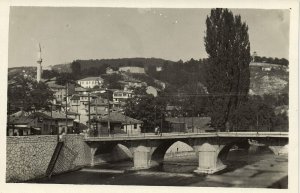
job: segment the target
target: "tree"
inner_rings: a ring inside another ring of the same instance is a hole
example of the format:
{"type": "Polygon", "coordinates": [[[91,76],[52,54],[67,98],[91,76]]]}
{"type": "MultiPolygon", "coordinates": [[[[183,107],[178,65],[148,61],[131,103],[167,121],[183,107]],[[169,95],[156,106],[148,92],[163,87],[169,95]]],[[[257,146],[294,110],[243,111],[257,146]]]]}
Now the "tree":
{"type": "Polygon", "coordinates": [[[49,105],[52,99],[54,99],[53,93],[48,86],[48,85],[42,82],[38,82],[40,83],[34,84],[29,96],[31,100],[30,101],[31,105],[32,104],[36,110],[44,109],[48,109],[49,111],[49,105]]]}
{"type": "Polygon", "coordinates": [[[44,79],[50,79],[55,77],[59,75],[59,73],[57,71],[53,70],[43,70],[42,77],[44,79]]]}
{"type": "Polygon", "coordinates": [[[207,17],[206,23],[207,29],[205,39],[204,37],[206,51],[208,55],[208,62],[206,74],[206,82],[208,91],[211,96],[210,99],[210,109],[209,109],[212,120],[212,126],[218,129],[224,129],[226,124],[229,120],[230,116],[236,109],[240,107],[242,102],[247,99],[247,94],[249,90],[250,76],[249,64],[251,60],[250,49],[250,44],[248,34],[248,27],[245,23],[241,21],[241,17],[239,15],[233,16],[232,12],[227,9],[221,9],[212,9],[209,17],[207,17]]]}
{"type": "Polygon", "coordinates": [[[10,84],[8,87],[8,103],[12,112],[22,109],[26,111],[29,111],[33,109],[37,110],[44,109],[48,109],[50,101],[54,98],[53,93],[50,89],[45,83],[41,82],[36,82],[35,80],[27,79],[21,76],[19,76],[14,79],[14,84],[10,84]]]}
{"type": "Polygon", "coordinates": [[[107,75],[103,76],[104,80],[104,85],[109,89],[122,89],[122,86],[120,82],[118,82],[122,80],[122,76],[119,74],[109,74],[111,75],[107,75]]]}
{"type": "Polygon", "coordinates": [[[143,132],[153,132],[156,125],[159,125],[161,120],[164,120],[164,115],[166,104],[164,98],[158,97],[154,97],[151,95],[144,93],[140,93],[143,91],[141,90],[137,90],[137,91],[140,95],[127,100],[125,107],[125,115],[139,120],[143,121],[143,125],[142,128],[143,132]]]}
{"type": "Polygon", "coordinates": [[[275,126],[274,123],[276,124],[276,119],[277,119],[274,112],[274,107],[266,101],[267,99],[263,97],[259,96],[251,96],[248,101],[244,101],[240,108],[237,109],[231,114],[230,125],[233,125],[232,129],[235,130],[243,130],[264,131],[268,131],[275,126]]]}
{"type": "Polygon", "coordinates": [[[77,61],[73,61],[71,64],[71,68],[73,76],[78,77],[80,77],[81,69],[81,64],[77,61]]]}
{"type": "Polygon", "coordinates": [[[67,82],[70,83],[76,84],[75,78],[76,79],[73,74],[69,73],[61,73],[57,76],[56,83],[56,84],[60,85],[64,85],[62,86],[66,85],[67,82]]]}

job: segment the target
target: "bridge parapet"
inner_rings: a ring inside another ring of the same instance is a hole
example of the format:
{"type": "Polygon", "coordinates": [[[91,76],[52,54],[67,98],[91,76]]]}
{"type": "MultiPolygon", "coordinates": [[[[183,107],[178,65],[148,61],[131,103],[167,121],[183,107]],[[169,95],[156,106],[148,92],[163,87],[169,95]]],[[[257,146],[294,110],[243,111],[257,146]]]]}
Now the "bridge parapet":
{"type": "MultiPolygon", "coordinates": [[[[226,157],[230,149],[234,144],[248,142],[249,138],[252,141],[256,141],[272,148],[270,148],[276,155],[284,152],[280,149],[287,144],[289,133],[287,132],[215,132],[213,133],[164,133],[160,135],[151,134],[131,135],[114,135],[102,137],[86,137],[85,139],[86,143],[90,145],[92,154],[94,155],[98,148],[106,149],[115,145],[120,144],[125,145],[130,151],[133,156],[134,165],[133,169],[146,169],[161,164],[163,161],[165,153],[170,146],[177,141],[181,141],[191,146],[198,157],[199,166],[195,172],[200,173],[206,173],[210,174],[221,170],[226,167],[222,162],[226,157]]],[[[94,164],[93,159],[91,164],[94,164]]]]}
{"type": "Polygon", "coordinates": [[[290,133],[286,132],[216,132],[210,133],[212,132],[208,132],[206,133],[163,133],[159,135],[156,135],[153,133],[131,134],[133,135],[119,134],[117,134],[105,136],[85,136],[85,141],[110,141],[131,140],[143,140],[150,139],[148,140],[155,139],[170,139],[191,138],[218,138],[216,137],[223,138],[276,138],[288,138],[290,133]]]}

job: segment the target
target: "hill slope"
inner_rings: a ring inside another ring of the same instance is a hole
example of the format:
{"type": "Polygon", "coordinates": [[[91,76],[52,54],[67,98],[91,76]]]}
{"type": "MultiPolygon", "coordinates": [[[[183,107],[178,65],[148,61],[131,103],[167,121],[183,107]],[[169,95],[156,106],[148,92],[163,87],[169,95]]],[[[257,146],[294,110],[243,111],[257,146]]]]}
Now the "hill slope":
{"type": "MultiPolygon", "coordinates": [[[[119,59],[106,59],[86,60],[75,60],[75,62],[79,62],[81,65],[81,71],[86,70],[92,68],[104,68],[108,67],[117,68],[121,66],[143,66],[146,68],[150,66],[162,66],[162,65],[167,63],[169,64],[173,64],[174,62],[173,61],[156,58],[121,58],[119,59]]],[[[52,68],[59,71],[69,72],[71,71],[71,67],[70,63],[68,64],[62,64],[54,65],[52,68]]]]}
{"type": "Polygon", "coordinates": [[[264,63],[251,63],[250,66],[250,94],[255,95],[272,94],[277,95],[283,93],[288,93],[289,87],[289,78],[288,67],[280,65],[264,63]]]}

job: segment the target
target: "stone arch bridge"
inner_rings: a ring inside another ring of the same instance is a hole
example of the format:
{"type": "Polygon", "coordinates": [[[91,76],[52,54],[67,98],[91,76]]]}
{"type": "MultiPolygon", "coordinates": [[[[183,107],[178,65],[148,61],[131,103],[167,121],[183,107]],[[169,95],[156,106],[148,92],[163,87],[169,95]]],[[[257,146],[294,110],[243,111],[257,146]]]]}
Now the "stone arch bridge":
{"type": "Polygon", "coordinates": [[[103,137],[86,137],[85,142],[89,145],[92,156],[91,165],[94,165],[94,158],[96,150],[108,153],[118,144],[124,145],[129,149],[133,156],[133,169],[147,169],[158,165],[162,163],[166,152],[171,145],[178,141],[184,142],[192,147],[195,152],[198,159],[198,168],[194,171],[197,173],[201,173],[212,174],[227,167],[223,163],[229,151],[233,145],[238,145],[248,143],[249,139],[253,146],[259,146],[263,145],[268,147],[277,155],[283,153],[283,148],[287,148],[288,140],[288,132],[218,132],[216,133],[181,133],[177,134],[171,133],[164,133],[163,135],[145,134],[133,136],[126,136],[118,135],[103,137]]]}

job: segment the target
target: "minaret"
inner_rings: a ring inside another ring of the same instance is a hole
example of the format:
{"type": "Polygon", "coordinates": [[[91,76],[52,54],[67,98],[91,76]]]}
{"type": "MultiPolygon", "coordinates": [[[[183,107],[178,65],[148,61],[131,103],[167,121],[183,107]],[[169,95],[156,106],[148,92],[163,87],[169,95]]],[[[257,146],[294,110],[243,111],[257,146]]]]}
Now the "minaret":
{"type": "Polygon", "coordinates": [[[39,43],[38,57],[37,64],[37,82],[39,82],[41,78],[42,70],[42,64],[41,66],[42,62],[41,53],[41,47],[39,43]]]}

